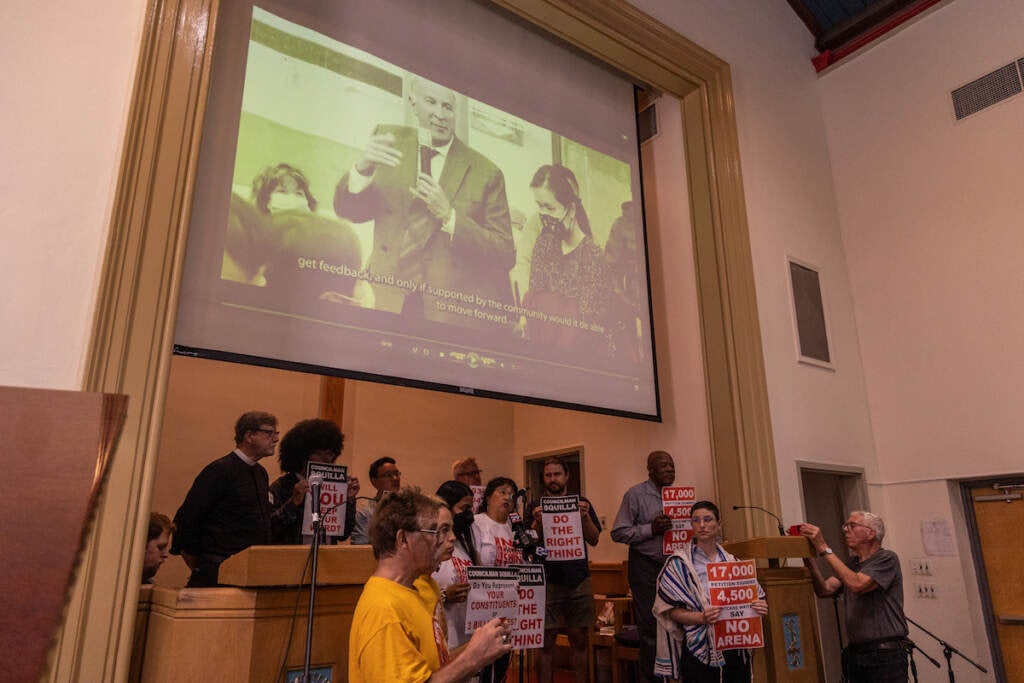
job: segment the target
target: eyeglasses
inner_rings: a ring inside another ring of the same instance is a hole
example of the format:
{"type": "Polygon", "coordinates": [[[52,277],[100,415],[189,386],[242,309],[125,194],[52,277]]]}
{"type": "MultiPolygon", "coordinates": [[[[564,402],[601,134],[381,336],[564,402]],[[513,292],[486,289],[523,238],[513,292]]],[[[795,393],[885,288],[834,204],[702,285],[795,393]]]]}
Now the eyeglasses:
{"type": "Polygon", "coordinates": [[[460,472],[456,475],[457,477],[466,476],[473,476],[480,475],[483,471],[480,469],[474,469],[476,470],[464,471],[460,472]]]}
{"type": "Polygon", "coordinates": [[[705,516],[701,517],[695,516],[691,518],[691,524],[697,524],[702,522],[706,524],[710,524],[718,521],[712,516],[705,516]]]}
{"type": "Polygon", "coordinates": [[[858,527],[869,528],[868,526],[860,523],[854,522],[847,522],[841,525],[841,529],[844,531],[849,531],[854,529],[858,527]]]}
{"type": "Polygon", "coordinates": [[[275,429],[265,428],[259,428],[252,431],[261,432],[275,438],[280,436],[280,431],[275,429]]]}
{"type": "Polygon", "coordinates": [[[399,479],[402,475],[401,471],[395,471],[387,472],[378,474],[375,478],[386,479],[399,479]]]}
{"type": "Polygon", "coordinates": [[[434,529],[415,529],[411,531],[422,533],[435,535],[435,543],[440,546],[448,537],[452,532],[452,525],[443,525],[434,529]]]}

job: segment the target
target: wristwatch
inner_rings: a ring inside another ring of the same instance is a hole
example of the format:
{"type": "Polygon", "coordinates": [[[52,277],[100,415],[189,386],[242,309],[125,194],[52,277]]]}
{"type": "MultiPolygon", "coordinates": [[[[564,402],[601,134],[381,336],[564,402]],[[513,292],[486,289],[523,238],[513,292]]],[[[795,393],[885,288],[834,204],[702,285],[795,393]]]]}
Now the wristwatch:
{"type": "Polygon", "coordinates": [[[818,557],[825,557],[834,554],[832,549],[827,546],[818,552],[818,557]]]}

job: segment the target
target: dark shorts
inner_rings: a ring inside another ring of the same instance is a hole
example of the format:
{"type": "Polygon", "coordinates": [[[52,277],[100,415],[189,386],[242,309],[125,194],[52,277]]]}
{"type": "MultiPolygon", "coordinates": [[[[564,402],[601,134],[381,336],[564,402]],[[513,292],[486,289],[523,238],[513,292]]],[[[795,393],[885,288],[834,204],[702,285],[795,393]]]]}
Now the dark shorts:
{"type": "Polygon", "coordinates": [[[560,626],[573,627],[592,628],[596,621],[596,617],[590,578],[588,577],[575,587],[568,587],[550,583],[546,587],[546,629],[554,629],[560,626]]]}

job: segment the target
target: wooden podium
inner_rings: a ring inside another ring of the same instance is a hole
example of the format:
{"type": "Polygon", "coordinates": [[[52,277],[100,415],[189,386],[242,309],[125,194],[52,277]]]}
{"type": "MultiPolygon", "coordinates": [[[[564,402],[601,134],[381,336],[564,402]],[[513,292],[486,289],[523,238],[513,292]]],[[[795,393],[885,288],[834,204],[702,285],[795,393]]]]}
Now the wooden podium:
{"type": "Polygon", "coordinates": [[[803,558],[816,556],[812,547],[806,538],[774,536],[757,538],[722,544],[725,548],[739,559],[767,560],[769,567],[758,566],[758,579],[765,590],[769,609],[765,624],[765,648],[755,651],[754,665],[755,681],[777,683],[799,683],[824,681],[815,599],[810,571],[803,566],[793,567],[780,566],[786,558],[803,558]]]}
{"type": "MultiPolygon", "coordinates": [[[[220,568],[219,581],[234,587],[183,589],[156,586],[140,595],[140,610],[131,680],[152,683],[195,683],[199,681],[277,681],[281,670],[302,672],[308,603],[308,546],[254,546],[226,560],[220,568]]],[[[348,639],[353,613],[364,583],[376,568],[370,546],[325,546],[320,548],[311,668],[329,676],[322,679],[337,682],[347,680],[348,639]]]]}

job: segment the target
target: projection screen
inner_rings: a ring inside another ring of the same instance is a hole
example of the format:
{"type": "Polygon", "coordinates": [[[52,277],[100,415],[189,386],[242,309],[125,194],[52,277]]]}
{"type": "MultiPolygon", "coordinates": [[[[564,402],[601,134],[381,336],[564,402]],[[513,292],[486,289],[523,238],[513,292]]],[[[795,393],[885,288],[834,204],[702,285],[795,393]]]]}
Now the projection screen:
{"type": "Polygon", "coordinates": [[[355,0],[252,3],[230,0],[221,3],[175,337],[176,353],[652,419],[660,419],[652,326],[633,83],[474,0],[355,0]]]}

